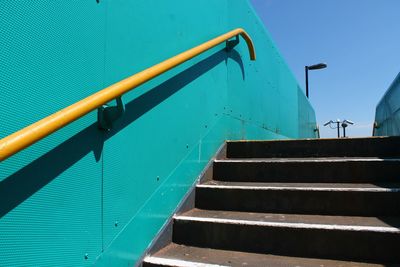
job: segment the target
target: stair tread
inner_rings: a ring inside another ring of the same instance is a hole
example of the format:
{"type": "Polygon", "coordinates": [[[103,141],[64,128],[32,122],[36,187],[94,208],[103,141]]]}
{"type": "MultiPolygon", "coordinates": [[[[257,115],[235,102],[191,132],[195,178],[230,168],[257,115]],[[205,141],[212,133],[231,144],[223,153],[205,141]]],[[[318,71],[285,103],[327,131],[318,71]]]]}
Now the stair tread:
{"type": "Polygon", "coordinates": [[[187,220],[187,219],[194,220],[198,219],[199,220],[233,223],[244,224],[253,224],[262,223],[271,226],[309,228],[320,228],[350,230],[363,230],[385,232],[400,233],[400,217],[371,217],[349,216],[308,215],[298,214],[259,213],[249,212],[226,211],[193,209],[181,215],[175,216],[176,219],[187,220]]]}
{"type": "Polygon", "coordinates": [[[377,138],[361,138],[329,139],[298,139],[276,140],[253,140],[231,141],[227,141],[226,157],[231,158],[239,158],[286,157],[292,158],[297,157],[318,157],[322,156],[327,157],[375,157],[380,156],[385,157],[396,156],[400,156],[400,151],[398,148],[400,141],[400,137],[381,137],[377,138]]]}
{"type": "Polygon", "coordinates": [[[374,264],[358,262],[338,261],[334,260],[318,259],[294,257],[242,252],[225,250],[195,247],[188,246],[171,243],[171,244],[161,250],[154,255],[146,257],[144,263],[157,264],[157,266],[174,266],[178,267],[197,266],[208,266],[212,267],[231,266],[298,266],[323,266],[327,267],[332,266],[340,266],[344,267],[351,266],[355,267],[360,266],[371,267],[386,266],[390,265],[374,264]]]}
{"type": "Polygon", "coordinates": [[[400,183],[389,182],[385,183],[279,183],[275,182],[271,183],[259,182],[236,182],[224,181],[213,180],[197,185],[197,187],[204,188],[236,189],[268,190],[290,190],[313,191],[356,191],[379,192],[400,192],[400,183]]]}
{"type": "Polygon", "coordinates": [[[400,136],[371,136],[369,137],[358,137],[344,138],[346,139],[340,138],[342,139],[334,138],[315,138],[293,139],[283,139],[261,140],[228,140],[225,142],[230,143],[279,143],[283,142],[288,143],[295,143],[299,142],[303,143],[312,142],[348,142],[360,140],[374,140],[380,142],[378,141],[387,140],[391,140],[393,141],[400,140],[400,136]]]}
{"type": "Polygon", "coordinates": [[[217,163],[220,162],[230,162],[235,163],[235,162],[258,163],[267,163],[271,162],[275,163],[296,162],[352,162],[356,161],[357,162],[361,161],[366,162],[400,162],[400,158],[396,157],[337,157],[286,157],[288,158],[282,157],[270,157],[266,158],[233,158],[217,159],[213,161],[217,163]]]}

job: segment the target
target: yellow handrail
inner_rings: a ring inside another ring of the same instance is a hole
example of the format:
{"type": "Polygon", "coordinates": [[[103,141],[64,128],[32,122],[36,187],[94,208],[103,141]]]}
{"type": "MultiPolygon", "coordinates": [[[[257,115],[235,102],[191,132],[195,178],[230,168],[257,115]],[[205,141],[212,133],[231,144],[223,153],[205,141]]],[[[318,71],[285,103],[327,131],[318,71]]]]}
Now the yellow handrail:
{"type": "Polygon", "coordinates": [[[51,115],[16,132],[0,140],[0,161],[4,160],[27,147],[44,138],[54,132],[101,106],[117,98],[131,90],[177,66],[210,49],[236,36],[241,35],[246,42],[249,50],[251,60],[255,60],[256,56],[253,42],[248,34],[243,29],[238,28],[200,45],[162,62],[110,86],[51,115]]]}

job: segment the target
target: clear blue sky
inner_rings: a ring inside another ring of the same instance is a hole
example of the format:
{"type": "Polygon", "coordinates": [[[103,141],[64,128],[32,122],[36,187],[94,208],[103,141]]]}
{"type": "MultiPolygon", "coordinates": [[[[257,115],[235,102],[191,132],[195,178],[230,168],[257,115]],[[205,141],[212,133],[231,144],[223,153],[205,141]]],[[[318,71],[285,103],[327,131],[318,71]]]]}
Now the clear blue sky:
{"type": "Polygon", "coordinates": [[[353,120],[357,125],[348,128],[348,135],[353,136],[370,136],[374,119],[376,105],[400,70],[400,0],[251,0],[283,56],[299,82],[304,89],[304,66],[326,61],[328,65],[327,69],[309,72],[310,100],[314,107],[321,130],[321,137],[332,137],[336,135],[335,131],[322,126],[324,122],[337,118],[353,120]]]}

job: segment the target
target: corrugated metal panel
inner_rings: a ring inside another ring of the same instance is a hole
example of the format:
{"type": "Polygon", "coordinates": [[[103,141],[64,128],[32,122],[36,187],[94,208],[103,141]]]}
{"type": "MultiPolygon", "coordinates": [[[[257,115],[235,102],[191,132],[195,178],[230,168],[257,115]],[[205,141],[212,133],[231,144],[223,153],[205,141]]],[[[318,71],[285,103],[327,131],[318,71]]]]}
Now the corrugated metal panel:
{"type": "Polygon", "coordinates": [[[379,127],[374,131],[374,136],[396,136],[400,135],[400,75],[399,73],[379,103],[376,108],[375,121],[379,127]]]}
{"type": "MultiPolygon", "coordinates": [[[[0,197],[1,201],[0,238],[0,266],[81,266],[93,264],[101,249],[101,184],[102,170],[100,154],[95,157],[93,150],[99,151],[103,137],[92,125],[96,117],[92,114],[0,164],[0,197]],[[88,260],[83,259],[86,252],[91,256],[88,260]]],[[[5,136],[66,106],[100,89],[104,84],[104,35],[105,9],[94,1],[6,0],[0,2],[0,110],[0,138],[5,136]]]]}
{"type": "Polygon", "coordinates": [[[149,244],[212,155],[225,139],[255,138],[260,139],[296,137],[300,134],[299,125],[315,122],[313,110],[307,101],[301,101],[296,82],[267,34],[246,1],[240,0],[169,1],[147,0],[125,1],[121,0],[55,1],[45,0],[29,1],[5,0],[0,2],[0,109],[7,111],[0,114],[0,138],[5,136],[112,83],[230,30],[241,26],[247,29],[254,39],[258,53],[258,61],[249,62],[247,49],[243,41],[229,55],[221,45],[124,96],[126,112],[109,133],[97,130],[95,111],[87,116],[0,164],[0,266],[82,266],[94,264],[100,266],[132,266],[149,244]],[[310,115],[300,117],[299,110],[310,115]]]}

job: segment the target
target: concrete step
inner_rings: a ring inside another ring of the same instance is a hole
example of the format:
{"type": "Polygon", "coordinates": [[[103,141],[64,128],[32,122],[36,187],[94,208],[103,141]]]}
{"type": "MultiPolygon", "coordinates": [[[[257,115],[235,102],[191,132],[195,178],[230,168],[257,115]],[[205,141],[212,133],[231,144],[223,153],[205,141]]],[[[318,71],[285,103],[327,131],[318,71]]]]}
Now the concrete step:
{"type": "Polygon", "coordinates": [[[279,157],[395,157],[400,156],[400,137],[371,137],[367,138],[321,139],[287,140],[257,141],[227,141],[227,158],[256,158],[279,157]]]}
{"type": "Polygon", "coordinates": [[[354,184],[302,183],[298,184],[292,183],[254,183],[211,181],[204,184],[197,185],[196,190],[195,203],[196,207],[201,209],[237,211],[305,214],[336,215],[365,216],[388,216],[400,214],[400,183],[372,184],[354,184]]]}
{"type": "Polygon", "coordinates": [[[293,257],[299,257],[344,260],[367,262],[390,263],[400,262],[400,255],[397,250],[400,245],[400,230],[396,227],[389,225],[392,223],[398,226],[399,218],[384,219],[370,218],[366,219],[355,217],[333,217],[324,219],[320,216],[306,216],[294,215],[290,216],[279,214],[274,215],[249,213],[227,212],[193,210],[181,215],[175,216],[173,230],[173,242],[188,246],[276,255],[289,255],[293,257]],[[333,219],[331,224],[325,224],[329,219],[333,219]]]}
{"type": "Polygon", "coordinates": [[[237,159],[215,160],[213,167],[213,176],[215,180],[228,181],[259,182],[320,182],[363,183],[399,181],[400,165],[400,159],[360,158],[305,158],[301,159],[293,158],[286,158],[284,159],[237,159]]]}
{"type": "Polygon", "coordinates": [[[226,157],[221,153],[206,173],[183,210],[187,211],[194,205],[195,209],[175,216],[160,244],[163,249],[145,259],[144,266],[318,266],[400,266],[400,233],[400,137],[385,137],[381,138],[359,138],[345,139],[227,142],[226,157]],[[166,242],[173,242],[166,246],[166,242]]]}
{"type": "Polygon", "coordinates": [[[379,267],[388,266],[390,265],[365,263],[359,262],[350,262],[331,260],[281,256],[276,255],[251,253],[213,249],[180,245],[172,243],[154,255],[146,257],[143,263],[143,267],[159,267],[163,266],[176,267],[198,267],[202,266],[207,267],[215,267],[230,266],[234,267],[253,266],[260,266],[291,267],[289,266],[308,267],[379,267]]]}

